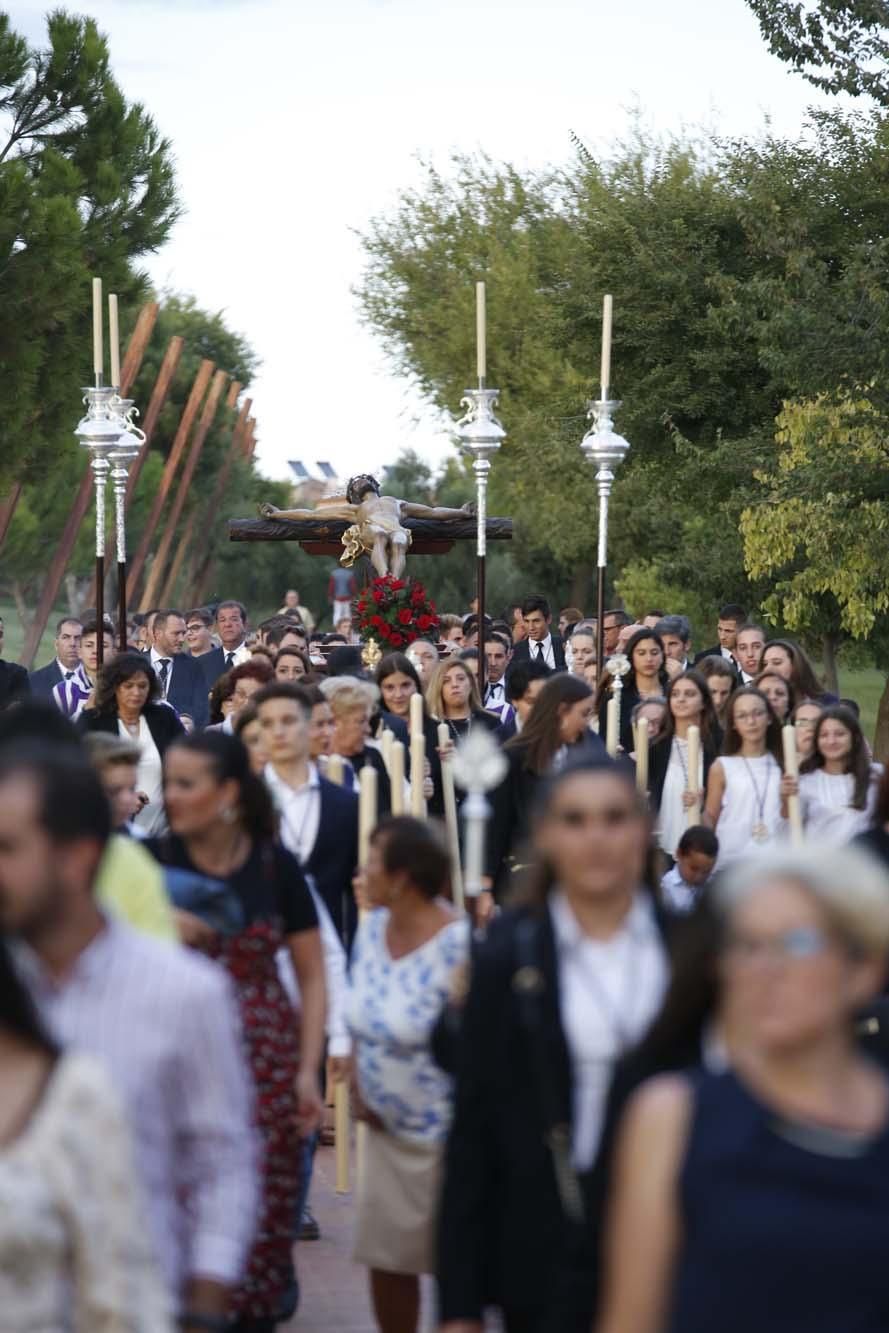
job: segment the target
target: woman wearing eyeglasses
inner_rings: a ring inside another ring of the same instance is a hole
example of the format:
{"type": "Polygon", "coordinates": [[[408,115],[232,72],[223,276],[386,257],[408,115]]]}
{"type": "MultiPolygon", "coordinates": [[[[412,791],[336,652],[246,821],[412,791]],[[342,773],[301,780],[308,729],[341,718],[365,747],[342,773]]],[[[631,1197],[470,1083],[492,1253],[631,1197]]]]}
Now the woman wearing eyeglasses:
{"type": "Polygon", "coordinates": [[[629,1104],[618,1143],[604,1303],[595,1333],[841,1333],[879,1333],[889,1327],[889,1268],[885,1261],[885,1239],[889,1231],[889,1079],[857,1046],[855,1016],[882,988],[889,938],[889,878],[875,861],[855,849],[810,849],[774,852],[730,870],[714,890],[723,929],[720,968],[723,1007],[732,1037],[730,1071],[666,1077],[645,1084],[629,1104]]]}

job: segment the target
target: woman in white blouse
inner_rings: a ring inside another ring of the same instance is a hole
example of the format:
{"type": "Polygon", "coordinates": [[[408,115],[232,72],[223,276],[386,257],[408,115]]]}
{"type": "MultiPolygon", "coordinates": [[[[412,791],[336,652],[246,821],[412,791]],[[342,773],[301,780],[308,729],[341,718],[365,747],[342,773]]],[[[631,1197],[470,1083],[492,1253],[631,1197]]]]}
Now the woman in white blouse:
{"type": "Polygon", "coordinates": [[[0,939],[0,1328],[45,1333],[173,1333],[170,1300],[147,1244],[144,1220],[139,1214],[129,1135],[118,1101],[101,1067],[87,1056],[60,1054],[45,1037],[4,945],[0,939]]]}
{"type": "Polygon", "coordinates": [[[429,1047],[433,1029],[469,956],[469,918],[456,916],[444,896],[448,889],[450,868],[448,852],[429,824],[401,816],[384,822],[373,836],[362,887],[366,907],[353,948],[347,1016],[353,1039],[358,1098],[368,1138],[359,1185],[355,1260],[369,1267],[374,1308],[381,1333],[405,1333],[419,1326],[420,1300],[419,1274],[435,1272],[435,1234],[441,1157],[452,1116],[452,1081],[435,1063],[429,1047]]]}
{"type": "Polygon", "coordinates": [[[859,722],[852,710],[840,704],[823,710],[815,726],[812,753],[802,764],[799,780],[788,776],[783,779],[781,789],[784,815],[789,796],[798,792],[806,835],[840,847],[870,827],[882,769],[881,765],[872,762],[859,722]]]}

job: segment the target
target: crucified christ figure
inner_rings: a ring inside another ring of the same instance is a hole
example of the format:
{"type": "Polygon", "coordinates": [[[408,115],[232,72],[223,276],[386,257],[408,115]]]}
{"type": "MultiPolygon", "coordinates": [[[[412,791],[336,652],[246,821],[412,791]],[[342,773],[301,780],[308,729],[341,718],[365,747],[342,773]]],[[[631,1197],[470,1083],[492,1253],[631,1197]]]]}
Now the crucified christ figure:
{"type": "Polygon", "coordinates": [[[326,504],[319,509],[280,509],[268,503],[260,505],[260,514],[267,519],[296,520],[320,517],[345,520],[352,525],[343,536],[344,553],[340,562],[348,568],[362,552],[367,554],[376,573],[380,578],[388,574],[400,579],[405,567],[407,550],[411,543],[411,534],[401,523],[402,518],[411,517],[435,520],[452,520],[474,515],[474,506],[470,503],[459,509],[429,506],[381,495],[379,484],[373,476],[364,474],[348,480],[346,502],[326,504]]]}

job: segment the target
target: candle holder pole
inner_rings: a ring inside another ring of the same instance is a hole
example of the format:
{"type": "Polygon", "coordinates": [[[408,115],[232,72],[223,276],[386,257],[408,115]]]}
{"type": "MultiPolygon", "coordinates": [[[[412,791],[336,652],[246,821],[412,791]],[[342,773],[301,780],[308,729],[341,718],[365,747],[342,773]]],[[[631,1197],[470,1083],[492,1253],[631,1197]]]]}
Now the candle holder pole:
{"type": "Polygon", "coordinates": [[[590,404],[588,414],[593,423],[581,442],[581,449],[589,461],[595,465],[599,499],[597,574],[597,670],[600,677],[603,669],[604,648],[605,586],[607,567],[608,519],[610,497],[616,471],[624,459],[630,447],[629,443],[613,430],[613,415],[621,405],[620,401],[604,398],[590,404]]]}
{"type": "Polygon", "coordinates": [[[95,535],[97,646],[97,664],[101,668],[104,658],[104,637],[102,630],[104,619],[105,531],[105,500],[107,481],[110,470],[109,455],[120,435],[120,428],[110,416],[109,406],[114,393],[114,389],[102,385],[101,376],[97,371],[95,385],[84,389],[84,401],[87,411],[75,430],[80,443],[89,453],[95,493],[95,535]]]}
{"type": "Polygon", "coordinates": [[[133,400],[120,398],[116,389],[109,403],[109,415],[120,432],[113,448],[109,451],[108,458],[112,465],[110,475],[114,490],[115,508],[115,533],[117,572],[118,626],[118,642],[120,651],[125,651],[127,644],[127,590],[126,494],[128,484],[130,463],[139,455],[146,438],[144,434],[134,423],[137,412],[133,400]]]}
{"type": "Polygon", "coordinates": [[[494,414],[500,390],[486,388],[481,378],[478,389],[466,389],[460,405],[466,408],[465,414],[457,424],[461,448],[467,456],[472,458],[476,484],[477,535],[477,609],[478,631],[478,680],[481,697],[484,705],[486,674],[486,661],[484,652],[485,630],[487,517],[487,489],[492,460],[506,437],[506,432],[494,414]]]}

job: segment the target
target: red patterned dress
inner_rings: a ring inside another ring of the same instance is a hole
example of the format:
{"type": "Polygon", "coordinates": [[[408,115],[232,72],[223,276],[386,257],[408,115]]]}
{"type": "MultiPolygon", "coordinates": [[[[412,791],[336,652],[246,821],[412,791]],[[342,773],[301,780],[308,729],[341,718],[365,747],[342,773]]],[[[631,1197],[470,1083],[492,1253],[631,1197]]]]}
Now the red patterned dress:
{"type": "MultiPolygon", "coordinates": [[[[243,1282],[232,1298],[231,1311],[243,1322],[275,1320],[293,1283],[293,1224],[299,1180],[296,1079],[299,1069],[299,1022],[279,978],[275,955],[290,935],[318,927],[317,914],[297,860],[282,847],[269,845],[254,847],[244,866],[228,879],[228,887],[242,903],[244,925],[236,935],[218,936],[213,955],[227,968],[237,992],[250,1068],[255,1083],[257,1124],[262,1140],[262,1194],[256,1234],[243,1282]]],[[[169,836],[151,847],[160,860],[181,869],[194,869],[182,840],[169,836]]]]}

